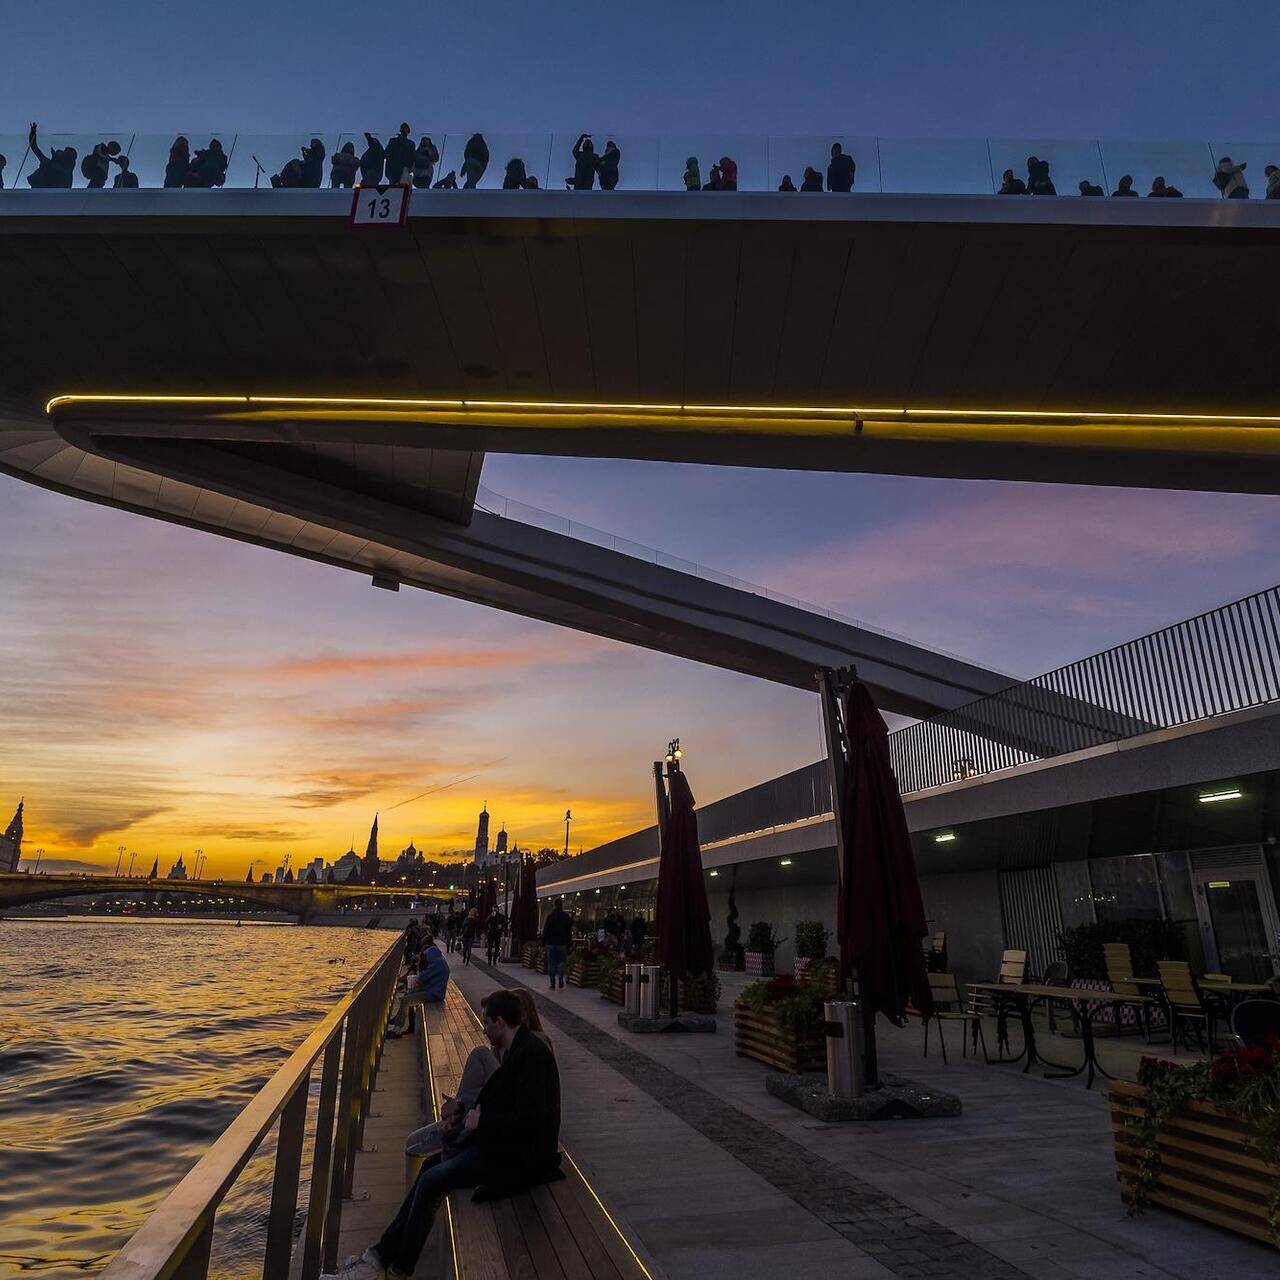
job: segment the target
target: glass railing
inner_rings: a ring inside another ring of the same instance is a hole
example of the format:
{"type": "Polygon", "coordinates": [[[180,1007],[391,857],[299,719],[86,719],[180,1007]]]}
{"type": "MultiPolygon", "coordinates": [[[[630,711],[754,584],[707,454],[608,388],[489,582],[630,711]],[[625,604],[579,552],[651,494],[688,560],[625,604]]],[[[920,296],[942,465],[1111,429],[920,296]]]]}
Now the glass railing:
{"type": "Polygon", "coordinates": [[[736,190],[756,192],[828,187],[851,173],[854,194],[992,195],[999,193],[1008,171],[1014,189],[1027,183],[1069,198],[1130,188],[1138,196],[1148,195],[1157,179],[1188,198],[1219,199],[1224,194],[1213,178],[1222,158],[1245,165],[1242,175],[1251,198],[1280,197],[1280,184],[1265,169],[1280,164],[1280,142],[1138,142],[1058,139],[911,139],[840,135],[762,137],[726,134],[647,135],[596,130],[589,135],[591,153],[575,158],[579,134],[415,131],[401,147],[395,126],[371,133],[318,130],[288,134],[253,134],[200,130],[161,135],[113,131],[37,135],[38,154],[22,131],[0,132],[0,180],[7,189],[90,187],[105,173],[105,187],[219,187],[223,189],[343,187],[354,181],[388,180],[387,148],[390,143],[393,168],[407,161],[404,177],[420,189],[437,185],[497,189],[506,186],[561,190],[579,180],[627,191],[736,190]],[[835,143],[853,164],[831,161],[835,143]],[[107,146],[107,157],[95,163],[91,155],[98,146],[107,146]]]}

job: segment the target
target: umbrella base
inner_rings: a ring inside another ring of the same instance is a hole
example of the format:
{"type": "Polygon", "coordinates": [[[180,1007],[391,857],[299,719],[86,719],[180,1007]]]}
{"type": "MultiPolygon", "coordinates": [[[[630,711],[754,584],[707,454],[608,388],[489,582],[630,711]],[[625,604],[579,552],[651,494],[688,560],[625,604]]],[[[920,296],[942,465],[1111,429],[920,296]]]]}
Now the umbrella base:
{"type": "Polygon", "coordinates": [[[620,1011],[617,1016],[619,1025],[626,1030],[640,1034],[685,1033],[714,1033],[717,1029],[716,1018],[691,1012],[682,1012],[674,1016],[664,1015],[649,1018],[620,1011]]]}
{"type": "Polygon", "coordinates": [[[829,1092],[825,1076],[814,1074],[794,1074],[774,1073],[765,1077],[766,1092],[824,1122],[897,1119],[901,1118],[922,1119],[960,1116],[962,1108],[959,1097],[936,1088],[922,1085],[885,1073],[881,1074],[881,1086],[856,1098],[835,1097],[829,1092]]]}

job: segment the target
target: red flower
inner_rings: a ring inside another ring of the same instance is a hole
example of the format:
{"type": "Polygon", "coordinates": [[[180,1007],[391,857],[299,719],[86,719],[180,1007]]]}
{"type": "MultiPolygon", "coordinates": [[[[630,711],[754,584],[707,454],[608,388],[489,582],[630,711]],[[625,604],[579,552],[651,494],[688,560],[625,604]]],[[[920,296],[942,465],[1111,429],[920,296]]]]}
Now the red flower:
{"type": "Polygon", "coordinates": [[[769,981],[766,986],[767,993],[771,999],[781,999],[795,994],[798,988],[794,975],[780,975],[769,981]]]}

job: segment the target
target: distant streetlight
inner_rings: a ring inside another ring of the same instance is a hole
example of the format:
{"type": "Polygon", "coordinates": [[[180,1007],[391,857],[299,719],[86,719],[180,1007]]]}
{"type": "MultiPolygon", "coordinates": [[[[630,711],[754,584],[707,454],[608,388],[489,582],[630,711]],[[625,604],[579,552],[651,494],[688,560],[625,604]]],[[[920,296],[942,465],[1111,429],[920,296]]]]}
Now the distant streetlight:
{"type": "Polygon", "coordinates": [[[37,848],[37,858],[33,874],[34,873],[38,873],[40,863],[44,853],[44,848],[37,848]]]}
{"type": "Polygon", "coordinates": [[[118,857],[114,874],[117,878],[119,876],[120,866],[127,847],[121,844],[118,848],[118,857]]]}
{"type": "Polygon", "coordinates": [[[200,877],[202,864],[205,859],[205,855],[202,849],[197,848],[194,852],[195,858],[195,877],[198,881],[200,877]]]}
{"type": "Polygon", "coordinates": [[[127,875],[132,878],[133,866],[137,855],[136,851],[131,851],[129,855],[129,862],[127,875]]]}
{"type": "Polygon", "coordinates": [[[565,835],[564,856],[566,860],[569,855],[570,824],[572,819],[571,811],[567,809],[565,816],[565,835]]]}

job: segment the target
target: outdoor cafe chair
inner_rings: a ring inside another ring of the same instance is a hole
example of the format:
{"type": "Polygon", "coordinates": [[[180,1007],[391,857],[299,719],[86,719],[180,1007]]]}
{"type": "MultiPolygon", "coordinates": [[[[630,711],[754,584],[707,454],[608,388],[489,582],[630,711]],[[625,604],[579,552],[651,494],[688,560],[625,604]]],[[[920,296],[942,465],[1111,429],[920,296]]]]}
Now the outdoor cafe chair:
{"type": "MultiPolygon", "coordinates": [[[[945,1022],[960,1022],[962,1026],[970,1020],[971,1014],[963,1006],[956,978],[953,974],[930,972],[928,976],[934,1011],[927,1017],[912,1008],[921,1018],[924,1028],[924,1042],[923,1057],[928,1056],[930,1022],[937,1022],[938,1036],[944,1063],[948,1061],[943,1027],[945,1022]]],[[[967,1056],[964,1031],[962,1029],[962,1056],[967,1056]]],[[[986,1055],[985,1041],[983,1037],[983,1051],[986,1055]]],[[[981,1036],[980,1024],[976,1035],[981,1036]]]]}
{"type": "Polygon", "coordinates": [[[1262,1045],[1269,1036],[1280,1036],[1280,1001],[1272,999],[1248,999],[1237,1004],[1231,1015],[1231,1029],[1236,1038],[1246,1047],[1262,1045]]]}
{"type": "MultiPolygon", "coordinates": [[[[1150,1043],[1149,1004],[1141,999],[1143,992],[1133,979],[1131,951],[1127,942],[1104,943],[1104,953],[1108,982],[1114,995],[1122,997],[1135,997],[1132,1004],[1146,1042],[1150,1043]]],[[[1122,1021],[1121,1014],[1126,1002],[1122,999],[1112,1002],[1116,1020],[1116,1036],[1122,1034],[1122,1021]]]]}
{"type": "Polygon", "coordinates": [[[1163,960],[1158,962],[1158,970],[1163,994],[1170,1018],[1172,1045],[1176,1050],[1180,1032],[1184,1046],[1190,1050],[1190,1030],[1194,1028],[1203,1049],[1212,1054],[1215,1044],[1216,1020],[1221,1007],[1217,999],[1203,992],[1195,980],[1186,962],[1163,960]]]}

